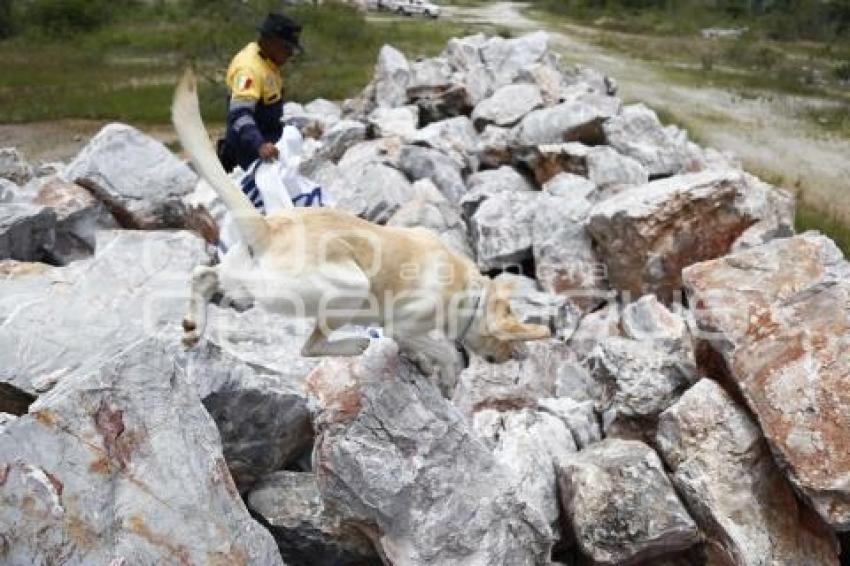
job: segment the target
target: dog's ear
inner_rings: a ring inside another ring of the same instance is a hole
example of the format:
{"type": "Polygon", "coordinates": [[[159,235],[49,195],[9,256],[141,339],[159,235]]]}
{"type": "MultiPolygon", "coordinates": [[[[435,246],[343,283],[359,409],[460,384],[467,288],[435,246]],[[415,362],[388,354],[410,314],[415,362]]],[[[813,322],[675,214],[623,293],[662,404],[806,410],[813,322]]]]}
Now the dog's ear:
{"type": "Polygon", "coordinates": [[[535,324],[526,324],[519,321],[512,312],[509,302],[516,286],[511,282],[494,282],[492,289],[492,296],[491,315],[493,319],[493,333],[498,339],[506,341],[528,341],[549,338],[551,333],[548,327],[535,324]]]}
{"type": "Polygon", "coordinates": [[[498,329],[498,338],[505,341],[515,342],[524,341],[531,341],[544,339],[552,337],[550,329],[546,326],[535,324],[529,324],[523,323],[517,320],[512,316],[502,321],[498,329]]]}

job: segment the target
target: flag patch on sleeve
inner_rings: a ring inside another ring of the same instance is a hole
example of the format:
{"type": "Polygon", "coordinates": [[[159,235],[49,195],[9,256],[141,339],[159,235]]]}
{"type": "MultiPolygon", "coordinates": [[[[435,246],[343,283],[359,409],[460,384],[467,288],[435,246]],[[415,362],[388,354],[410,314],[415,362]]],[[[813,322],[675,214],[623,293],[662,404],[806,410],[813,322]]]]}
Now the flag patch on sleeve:
{"type": "Polygon", "coordinates": [[[237,75],[235,82],[237,91],[242,91],[249,90],[252,85],[252,79],[249,75],[242,73],[237,75]]]}

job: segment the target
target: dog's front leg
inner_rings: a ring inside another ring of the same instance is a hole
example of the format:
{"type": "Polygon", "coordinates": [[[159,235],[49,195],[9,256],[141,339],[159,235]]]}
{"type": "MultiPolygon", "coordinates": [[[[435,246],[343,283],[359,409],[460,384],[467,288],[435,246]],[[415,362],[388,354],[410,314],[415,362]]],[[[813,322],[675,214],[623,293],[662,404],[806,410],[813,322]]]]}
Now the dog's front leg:
{"type": "Polygon", "coordinates": [[[455,388],[458,377],[463,368],[463,358],[448,339],[433,337],[418,337],[408,340],[397,335],[396,339],[402,346],[406,355],[416,363],[425,375],[432,375],[436,369],[437,377],[437,384],[440,388],[444,396],[450,398],[455,388]],[[428,361],[423,363],[423,359],[428,361]]]}
{"type": "Polygon", "coordinates": [[[207,304],[219,288],[219,280],[217,268],[208,266],[197,266],[193,271],[191,278],[191,293],[188,312],[183,321],[183,327],[184,333],[182,341],[186,347],[192,347],[198,343],[205,330],[207,318],[207,304]]]}
{"type": "Polygon", "coordinates": [[[459,353],[452,342],[448,340],[440,341],[440,353],[437,359],[438,371],[438,385],[446,398],[451,398],[456,387],[460,373],[464,368],[463,356],[459,353]]]}

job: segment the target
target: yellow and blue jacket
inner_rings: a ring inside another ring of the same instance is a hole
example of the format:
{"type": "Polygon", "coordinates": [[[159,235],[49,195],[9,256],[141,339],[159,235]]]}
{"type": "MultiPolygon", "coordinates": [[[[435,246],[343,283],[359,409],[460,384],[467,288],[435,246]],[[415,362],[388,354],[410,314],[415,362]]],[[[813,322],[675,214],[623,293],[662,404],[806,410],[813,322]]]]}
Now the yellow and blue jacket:
{"type": "Polygon", "coordinates": [[[229,89],[227,122],[226,143],[235,153],[239,164],[244,170],[258,158],[258,149],[265,142],[276,143],[282,134],[283,82],[279,67],[261,55],[259,45],[254,41],[240,51],[233,59],[227,71],[226,80],[229,89]]]}

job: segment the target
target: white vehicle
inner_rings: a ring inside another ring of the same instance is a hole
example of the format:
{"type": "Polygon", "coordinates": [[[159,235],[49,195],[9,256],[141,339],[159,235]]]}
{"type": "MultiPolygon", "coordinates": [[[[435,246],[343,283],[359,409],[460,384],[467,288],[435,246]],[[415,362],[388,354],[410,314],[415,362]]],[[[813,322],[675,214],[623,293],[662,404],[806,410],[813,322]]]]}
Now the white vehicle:
{"type": "Polygon", "coordinates": [[[440,13],[440,7],[426,0],[395,0],[393,9],[397,13],[409,16],[418,15],[422,15],[433,18],[437,18],[440,13]]]}

